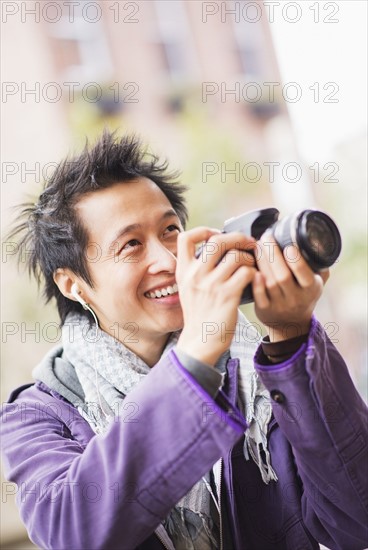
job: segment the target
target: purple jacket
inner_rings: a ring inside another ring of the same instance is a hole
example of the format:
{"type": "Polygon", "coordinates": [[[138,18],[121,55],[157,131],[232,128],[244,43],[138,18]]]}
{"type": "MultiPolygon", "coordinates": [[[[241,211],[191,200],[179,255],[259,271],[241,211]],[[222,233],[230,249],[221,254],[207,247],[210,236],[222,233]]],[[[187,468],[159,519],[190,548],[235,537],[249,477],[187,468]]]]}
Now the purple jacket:
{"type": "Polygon", "coordinates": [[[366,408],[354,387],[343,360],[317,321],[313,320],[308,342],[288,361],[272,366],[266,365],[260,348],[256,353],[255,366],[271,395],[274,417],[269,426],[269,450],[279,482],[263,483],[258,468],[253,461],[244,459],[242,446],[246,422],[236,406],[238,359],[230,359],[227,366],[227,377],[220,406],[208,395],[179,362],[173,349],[160,361],[126,399],[124,410],[104,435],[96,435],[72,404],[41,382],[16,389],[3,409],[1,437],[7,478],[18,484],[17,501],[30,538],[43,549],[100,549],[149,550],[165,548],[153,532],[181,497],[223,456],[221,511],[226,514],[234,546],[237,550],[305,550],[319,548],[318,541],[331,549],[362,550],[368,546],[367,527],[368,492],[367,487],[367,424],[366,408]]]}

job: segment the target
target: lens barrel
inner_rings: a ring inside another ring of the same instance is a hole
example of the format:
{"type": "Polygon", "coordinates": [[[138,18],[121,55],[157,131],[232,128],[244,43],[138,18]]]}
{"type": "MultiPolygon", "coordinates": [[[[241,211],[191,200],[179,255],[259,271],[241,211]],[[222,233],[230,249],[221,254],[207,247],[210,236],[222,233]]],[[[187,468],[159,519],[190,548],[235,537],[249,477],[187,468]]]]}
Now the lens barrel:
{"type": "Polygon", "coordinates": [[[314,210],[306,210],[289,216],[275,223],[271,228],[272,233],[279,246],[283,250],[289,245],[296,244],[311,269],[315,272],[321,271],[330,267],[337,259],[341,251],[341,237],[338,228],[332,219],[326,214],[320,211],[314,210]]]}

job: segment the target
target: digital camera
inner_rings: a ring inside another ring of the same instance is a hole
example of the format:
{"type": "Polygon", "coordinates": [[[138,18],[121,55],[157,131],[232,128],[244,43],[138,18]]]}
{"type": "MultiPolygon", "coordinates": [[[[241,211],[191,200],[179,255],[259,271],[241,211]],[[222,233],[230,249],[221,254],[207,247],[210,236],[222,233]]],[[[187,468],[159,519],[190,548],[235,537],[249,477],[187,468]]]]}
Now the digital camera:
{"type": "MultiPolygon", "coordinates": [[[[267,208],[254,210],[228,220],[224,223],[223,234],[235,231],[251,236],[258,240],[267,229],[273,237],[282,251],[291,244],[297,245],[301,254],[314,272],[323,271],[335,263],[341,251],[341,236],[335,223],[328,215],[320,211],[309,209],[297,212],[278,221],[279,211],[275,208],[267,208]]],[[[244,290],[241,299],[241,304],[253,302],[252,286],[248,285],[244,290]]]]}

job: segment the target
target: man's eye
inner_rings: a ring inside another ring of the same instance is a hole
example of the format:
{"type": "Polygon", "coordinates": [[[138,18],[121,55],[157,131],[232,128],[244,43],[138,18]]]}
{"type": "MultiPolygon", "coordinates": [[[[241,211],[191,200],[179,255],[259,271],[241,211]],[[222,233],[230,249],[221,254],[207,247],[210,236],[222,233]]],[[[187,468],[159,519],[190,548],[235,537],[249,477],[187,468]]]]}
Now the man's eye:
{"type": "Polygon", "coordinates": [[[134,248],[140,245],[142,243],[136,239],[132,239],[126,243],[122,248],[122,250],[126,250],[132,248],[134,248]]]}
{"type": "Polygon", "coordinates": [[[181,231],[179,227],[177,225],[173,224],[172,224],[167,227],[165,232],[167,232],[171,233],[175,231],[179,232],[181,231]]]}

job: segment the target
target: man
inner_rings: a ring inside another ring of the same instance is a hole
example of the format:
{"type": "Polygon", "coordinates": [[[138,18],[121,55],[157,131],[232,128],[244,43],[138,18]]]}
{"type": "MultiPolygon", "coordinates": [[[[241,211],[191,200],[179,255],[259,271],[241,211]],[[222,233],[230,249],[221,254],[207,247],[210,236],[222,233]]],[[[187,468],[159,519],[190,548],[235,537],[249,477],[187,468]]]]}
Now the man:
{"type": "Polygon", "coordinates": [[[319,542],[332,549],[363,549],[367,544],[366,517],[367,490],[364,466],[367,455],[366,409],[352,383],[344,362],[312,313],[328,275],[314,274],[302,258],[292,262],[275,246],[272,261],[267,252],[273,243],[268,236],[258,243],[257,267],[246,250],[254,246],[254,240],[239,233],[224,234],[204,226],[185,232],[186,212],[182,188],[155,157],[145,156],[137,139],[104,134],[97,144],[72,161],[62,162],[36,203],[25,210],[25,221],[14,231],[22,234],[21,244],[32,248],[30,268],[44,279],[46,297],[56,299],[63,328],[62,346],[52,350],[34,372],[36,382],[15,390],[3,410],[2,441],[7,477],[18,484],[18,505],[31,539],[42,548],[72,549],[201,549],[302,550],[319,548],[319,542]],[[242,290],[251,283],[257,316],[271,331],[258,348],[248,322],[237,310],[242,290]],[[196,245],[207,242],[198,259],[196,245]]]}

